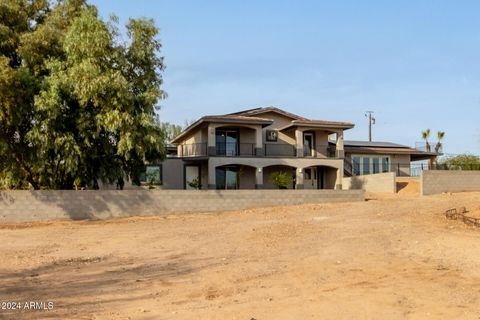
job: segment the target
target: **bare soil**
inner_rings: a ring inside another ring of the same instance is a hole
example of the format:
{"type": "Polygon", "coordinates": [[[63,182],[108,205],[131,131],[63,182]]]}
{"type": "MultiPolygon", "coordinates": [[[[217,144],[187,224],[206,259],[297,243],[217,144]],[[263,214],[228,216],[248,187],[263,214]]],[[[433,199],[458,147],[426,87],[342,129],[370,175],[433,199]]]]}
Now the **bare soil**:
{"type": "Polygon", "coordinates": [[[53,301],[53,310],[0,310],[0,319],[285,319],[480,319],[480,229],[469,227],[460,222],[445,219],[444,210],[454,207],[480,209],[480,193],[447,194],[423,197],[406,193],[402,195],[368,195],[369,201],[356,203],[307,205],[256,209],[210,214],[185,214],[88,222],[57,222],[37,224],[5,225],[0,227],[0,301],[53,301]]]}

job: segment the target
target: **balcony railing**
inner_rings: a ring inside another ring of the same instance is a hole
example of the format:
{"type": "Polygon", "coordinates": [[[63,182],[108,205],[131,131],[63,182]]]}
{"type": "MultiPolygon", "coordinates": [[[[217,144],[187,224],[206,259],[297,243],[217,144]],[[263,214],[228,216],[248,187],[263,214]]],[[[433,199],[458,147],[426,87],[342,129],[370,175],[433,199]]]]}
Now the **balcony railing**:
{"type": "Polygon", "coordinates": [[[193,144],[184,144],[180,145],[180,151],[178,155],[178,156],[182,157],[197,156],[206,156],[207,154],[207,143],[195,143],[193,144]]]}
{"type": "MultiPolygon", "coordinates": [[[[282,143],[276,143],[264,144],[262,154],[256,154],[255,143],[232,143],[224,143],[216,145],[214,149],[214,154],[209,154],[209,148],[207,147],[207,143],[203,143],[185,144],[179,145],[178,154],[179,157],[208,156],[219,156],[232,157],[251,156],[280,157],[296,157],[297,153],[296,146],[292,144],[282,143]]],[[[327,158],[337,158],[335,146],[327,148],[327,158]]]]}
{"type": "Polygon", "coordinates": [[[268,157],[269,156],[280,156],[289,157],[296,156],[296,146],[291,144],[265,144],[264,147],[264,155],[268,157]]]}
{"type": "Polygon", "coordinates": [[[223,143],[216,146],[216,155],[219,156],[251,156],[255,155],[255,145],[252,143],[223,143]]]}

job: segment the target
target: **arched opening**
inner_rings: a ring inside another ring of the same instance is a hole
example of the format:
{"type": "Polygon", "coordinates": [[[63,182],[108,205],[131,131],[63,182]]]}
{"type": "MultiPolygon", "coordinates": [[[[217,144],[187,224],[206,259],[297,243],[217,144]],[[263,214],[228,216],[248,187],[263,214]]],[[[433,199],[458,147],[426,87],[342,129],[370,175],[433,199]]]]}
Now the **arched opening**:
{"type": "Polygon", "coordinates": [[[256,177],[256,168],[251,166],[235,164],[226,165],[215,167],[215,173],[216,189],[255,189],[256,177]]]}
{"type": "Polygon", "coordinates": [[[335,189],[336,182],[337,176],[337,168],[326,166],[311,166],[309,167],[303,168],[303,181],[304,189],[335,189]]]}
{"type": "Polygon", "coordinates": [[[287,185],[287,189],[293,189],[295,188],[296,180],[296,168],[291,166],[285,165],[271,165],[273,166],[268,166],[263,168],[263,188],[266,189],[278,189],[278,187],[274,184],[272,175],[275,173],[284,172],[290,175],[292,179],[292,183],[288,186],[287,185]]]}

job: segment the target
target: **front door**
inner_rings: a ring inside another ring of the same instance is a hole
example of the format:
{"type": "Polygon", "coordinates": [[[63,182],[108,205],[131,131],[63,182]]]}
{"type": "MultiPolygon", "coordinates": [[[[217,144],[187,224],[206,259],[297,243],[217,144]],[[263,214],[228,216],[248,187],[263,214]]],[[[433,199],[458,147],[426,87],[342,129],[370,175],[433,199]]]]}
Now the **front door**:
{"type": "Polygon", "coordinates": [[[185,168],[185,189],[199,189],[201,188],[200,175],[200,167],[197,165],[186,165],[185,168]]]}

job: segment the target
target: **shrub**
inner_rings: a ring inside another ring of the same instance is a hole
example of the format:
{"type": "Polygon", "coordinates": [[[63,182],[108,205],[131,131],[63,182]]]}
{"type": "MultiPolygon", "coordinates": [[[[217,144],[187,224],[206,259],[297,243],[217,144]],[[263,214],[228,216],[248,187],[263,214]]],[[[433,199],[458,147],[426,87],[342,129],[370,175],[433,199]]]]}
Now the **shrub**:
{"type": "Polygon", "coordinates": [[[287,172],[282,171],[280,172],[274,172],[271,174],[271,178],[274,185],[278,187],[280,189],[286,189],[293,183],[293,179],[289,173],[287,172]]]}

